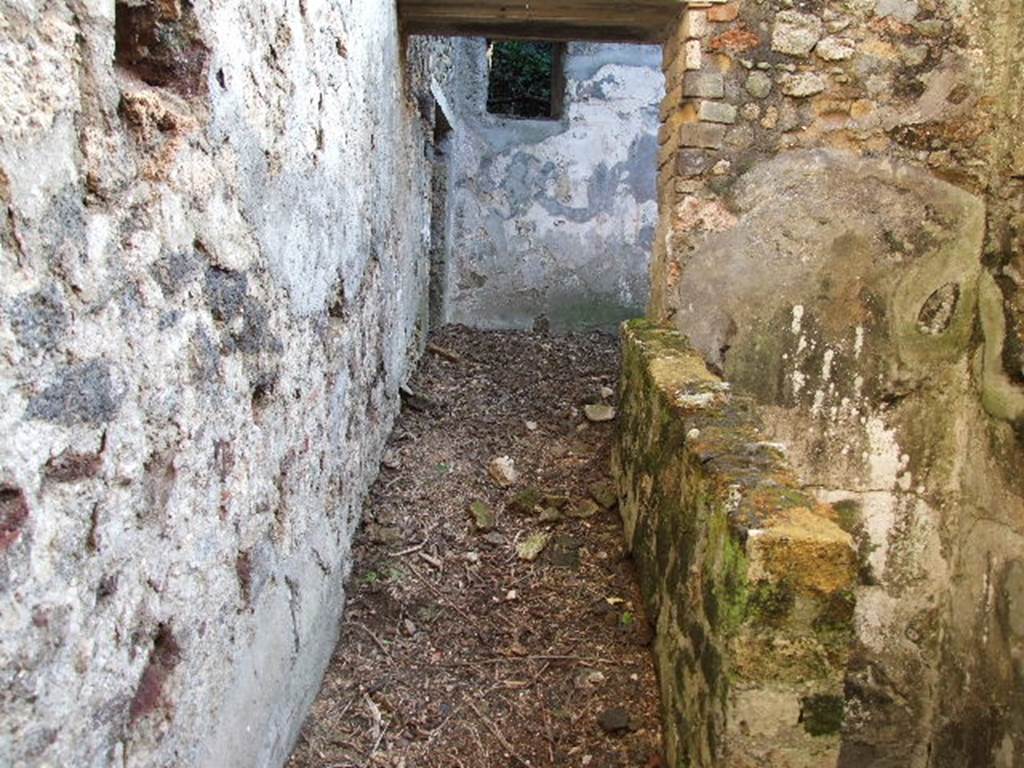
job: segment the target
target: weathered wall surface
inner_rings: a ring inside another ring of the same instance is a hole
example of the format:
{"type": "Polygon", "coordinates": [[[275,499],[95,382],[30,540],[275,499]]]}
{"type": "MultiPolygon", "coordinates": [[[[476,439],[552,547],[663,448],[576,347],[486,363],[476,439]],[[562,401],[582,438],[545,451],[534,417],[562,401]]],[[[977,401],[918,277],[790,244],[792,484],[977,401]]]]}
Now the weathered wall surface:
{"type": "Polygon", "coordinates": [[[649,614],[656,622],[654,649],[660,680],[667,760],[672,767],[757,766],[764,768],[808,768],[836,764],[840,750],[845,676],[853,637],[857,554],[843,514],[801,489],[779,446],[767,442],[764,425],[750,396],[737,394],[711,371],[681,333],[643,321],[633,321],[624,325],[621,415],[612,457],[627,541],[635,560],[649,614]]]}
{"type": "Polygon", "coordinates": [[[659,105],[664,92],[658,47],[570,43],[565,60],[566,86],[564,118],[557,120],[514,120],[486,113],[487,77],[485,42],[475,39],[458,44],[459,96],[452,103],[456,125],[451,156],[452,265],[448,288],[450,320],[487,328],[523,328],[544,315],[555,329],[615,326],[621,319],[643,315],[648,298],[650,250],[657,217],[654,176],[659,105]]]}
{"type": "Polygon", "coordinates": [[[1021,350],[1021,52],[1024,21],[1019,3],[930,0],[836,0],[824,3],[727,3],[687,12],[665,53],[667,88],[660,160],[659,200],[665,212],[656,237],[652,313],[689,333],[698,349],[732,381],[766,406],[774,437],[784,443],[807,488],[849,516],[861,551],[861,585],[857,591],[857,646],[849,669],[841,766],[1016,766],[1024,763],[1024,637],[1014,617],[1021,603],[1024,532],[1021,350]]]}
{"type": "Polygon", "coordinates": [[[104,2],[38,3],[0,3],[0,399],[0,763],[5,765],[148,766],[279,765],[288,750],[335,641],[349,542],[393,416],[425,306],[430,170],[422,160],[429,133],[412,97],[425,89],[425,48],[410,51],[412,79],[405,74],[392,3],[364,0],[123,5],[104,2]]]}

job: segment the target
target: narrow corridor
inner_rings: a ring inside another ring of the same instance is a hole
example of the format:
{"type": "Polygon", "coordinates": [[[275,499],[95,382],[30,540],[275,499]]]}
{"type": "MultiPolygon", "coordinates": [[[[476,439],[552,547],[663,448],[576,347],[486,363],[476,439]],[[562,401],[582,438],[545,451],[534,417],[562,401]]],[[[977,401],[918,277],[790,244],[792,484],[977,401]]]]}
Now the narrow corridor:
{"type": "Polygon", "coordinates": [[[432,339],[394,430],[355,545],[355,562],[340,643],[289,766],[295,768],[358,766],[488,766],[589,766],[605,768],[661,765],[657,690],[649,648],[651,639],[607,483],[612,422],[589,422],[585,405],[613,405],[618,359],[616,338],[601,334],[552,337],[536,333],[479,332],[453,326],[432,339]],[[517,480],[503,488],[490,464],[503,456],[512,459],[517,480]]]}

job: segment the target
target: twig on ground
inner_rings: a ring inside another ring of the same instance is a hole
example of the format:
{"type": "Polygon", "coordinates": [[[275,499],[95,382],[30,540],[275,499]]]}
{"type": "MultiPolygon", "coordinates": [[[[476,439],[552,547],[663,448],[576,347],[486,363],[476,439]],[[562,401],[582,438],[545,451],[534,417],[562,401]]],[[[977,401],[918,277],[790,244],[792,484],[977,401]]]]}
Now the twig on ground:
{"type": "Polygon", "coordinates": [[[460,364],[463,360],[462,356],[453,351],[435,344],[431,343],[427,345],[427,351],[453,363],[460,364]]]}
{"type": "Polygon", "coordinates": [[[475,619],[459,607],[446,600],[439,590],[432,585],[411,563],[404,563],[408,567],[410,571],[434,596],[440,604],[455,611],[458,614],[472,624],[476,623],[475,619]]]}
{"type": "Polygon", "coordinates": [[[427,540],[425,540],[419,544],[404,549],[397,552],[391,553],[391,557],[403,557],[417,552],[427,545],[427,540]]]}
{"type": "Polygon", "coordinates": [[[506,739],[496,725],[481,712],[472,701],[467,699],[466,703],[494,736],[511,757],[526,768],[532,768],[531,763],[520,756],[513,747],[506,739]]]}
{"type": "Polygon", "coordinates": [[[362,630],[374,643],[386,657],[391,658],[390,652],[383,642],[371,629],[361,622],[349,619],[349,623],[354,626],[362,630]]]}
{"type": "Polygon", "coordinates": [[[443,562],[439,559],[423,551],[418,551],[418,556],[434,568],[441,571],[443,567],[443,562]]]}

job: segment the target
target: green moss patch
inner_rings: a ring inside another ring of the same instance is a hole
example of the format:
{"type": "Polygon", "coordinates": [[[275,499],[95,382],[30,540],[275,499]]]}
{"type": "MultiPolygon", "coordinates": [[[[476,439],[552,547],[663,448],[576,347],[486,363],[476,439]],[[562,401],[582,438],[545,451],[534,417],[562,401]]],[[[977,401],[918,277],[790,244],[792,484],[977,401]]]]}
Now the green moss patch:
{"type": "Polygon", "coordinates": [[[813,736],[825,736],[839,733],[843,724],[845,712],[843,697],[823,694],[807,697],[801,701],[801,722],[805,730],[813,736]]]}

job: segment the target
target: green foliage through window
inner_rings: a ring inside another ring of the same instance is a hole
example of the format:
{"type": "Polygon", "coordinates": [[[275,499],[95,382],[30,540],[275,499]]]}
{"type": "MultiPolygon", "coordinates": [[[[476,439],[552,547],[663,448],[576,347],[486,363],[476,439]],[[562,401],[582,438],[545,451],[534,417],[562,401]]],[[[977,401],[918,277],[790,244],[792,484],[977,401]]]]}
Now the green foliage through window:
{"type": "Polygon", "coordinates": [[[490,113],[523,118],[547,118],[557,116],[553,91],[557,73],[558,60],[556,44],[519,41],[497,41],[490,44],[490,71],[487,108],[490,113]]]}

